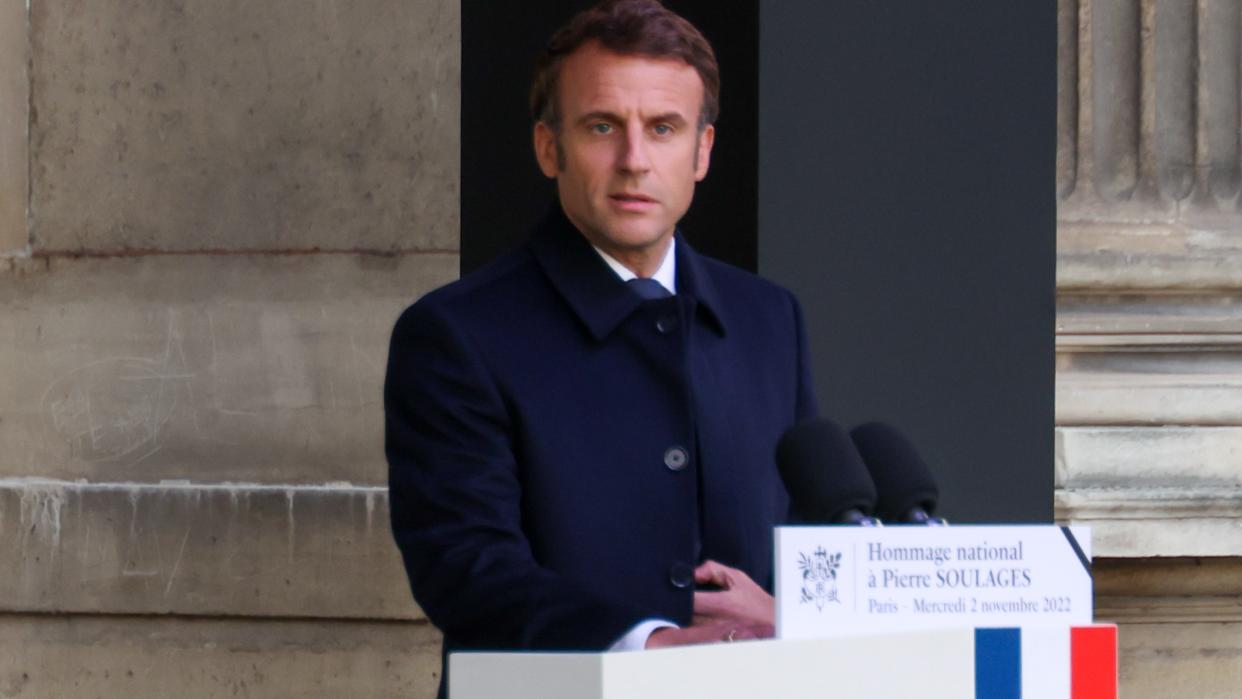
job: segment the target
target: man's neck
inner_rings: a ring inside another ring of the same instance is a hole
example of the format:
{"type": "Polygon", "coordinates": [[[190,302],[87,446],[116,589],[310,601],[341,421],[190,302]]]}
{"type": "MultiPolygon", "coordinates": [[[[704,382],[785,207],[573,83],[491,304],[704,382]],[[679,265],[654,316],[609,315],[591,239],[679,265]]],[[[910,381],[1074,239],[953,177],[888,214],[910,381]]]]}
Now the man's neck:
{"type": "Polygon", "coordinates": [[[641,250],[606,250],[596,245],[595,248],[622,265],[637,277],[646,278],[651,278],[664,262],[673,244],[673,236],[668,236],[658,244],[641,250]]]}
{"type": "Polygon", "coordinates": [[[598,247],[592,246],[595,250],[619,278],[623,281],[627,281],[638,276],[653,279],[662,285],[672,294],[677,294],[676,281],[676,262],[675,247],[671,243],[665,247],[665,255],[657,261],[656,268],[647,276],[639,275],[631,268],[598,247]]]}

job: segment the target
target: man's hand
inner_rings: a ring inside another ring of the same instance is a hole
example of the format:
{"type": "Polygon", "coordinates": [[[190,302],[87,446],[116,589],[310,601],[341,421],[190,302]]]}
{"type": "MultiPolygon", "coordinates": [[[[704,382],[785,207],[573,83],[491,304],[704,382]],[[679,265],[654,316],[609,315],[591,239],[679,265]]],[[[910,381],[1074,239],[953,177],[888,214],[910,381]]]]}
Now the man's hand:
{"type": "Polygon", "coordinates": [[[645,648],[652,649],[676,646],[738,641],[773,637],[773,628],[769,625],[752,625],[723,622],[701,623],[684,628],[668,627],[657,629],[648,638],[645,648]]]}
{"type": "Polygon", "coordinates": [[[695,570],[696,584],[717,586],[721,591],[695,591],[693,606],[693,625],[683,628],[659,628],[649,636],[645,648],[650,649],[673,646],[725,642],[774,637],[775,600],[742,571],[711,561],[706,561],[695,570]]]}
{"type": "MultiPolygon", "coordinates": [[[[696,584],[714,584],[721,591],[698,591],[694,593],[693,612],[694,625],[719,623],[773,628],[775,617],[775,599],[741,571],[710,560],[704,562],[694,571],[696,584]]],[[[768,633],[765,637],[771,637],[773,633],[768,633]]]]}

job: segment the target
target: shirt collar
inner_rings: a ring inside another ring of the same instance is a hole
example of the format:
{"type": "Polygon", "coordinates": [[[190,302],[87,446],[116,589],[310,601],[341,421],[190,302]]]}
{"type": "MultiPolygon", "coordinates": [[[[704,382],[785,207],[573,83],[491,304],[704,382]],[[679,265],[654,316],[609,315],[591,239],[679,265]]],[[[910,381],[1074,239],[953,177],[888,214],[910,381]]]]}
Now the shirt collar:
{"type": "MultiPolygon", "coordinates": [[[[651,277],[672,294],[676,295],[676,244],[670,244],[660,265],[651,277]]],[[[595,251],[622,281],[627,282],[637,277],[634,272],[617,260],[596,246],[592,246],[595,251]]]]}

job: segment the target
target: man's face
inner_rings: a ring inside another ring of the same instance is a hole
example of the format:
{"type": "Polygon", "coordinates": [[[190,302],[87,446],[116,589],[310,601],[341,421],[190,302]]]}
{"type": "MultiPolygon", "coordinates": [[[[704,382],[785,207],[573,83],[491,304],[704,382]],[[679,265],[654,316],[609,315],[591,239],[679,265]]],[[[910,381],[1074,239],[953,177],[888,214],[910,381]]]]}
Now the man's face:
{"type": "Polygon", "coordinates": [[[664,253],[675,226],[689,208],[695,185],[706,175],[715,131],[710,124],[700,132],[697,125],[705,88],[693,67],[677,59],[657,59],[613,53],[592,41],[564,59],[559,82],[560,134],[541,122],[535,127],[535,146],[540,168],[549,177],[556,177],[561,204],[568,218],[593,244],[623,262],[664,253]]]}

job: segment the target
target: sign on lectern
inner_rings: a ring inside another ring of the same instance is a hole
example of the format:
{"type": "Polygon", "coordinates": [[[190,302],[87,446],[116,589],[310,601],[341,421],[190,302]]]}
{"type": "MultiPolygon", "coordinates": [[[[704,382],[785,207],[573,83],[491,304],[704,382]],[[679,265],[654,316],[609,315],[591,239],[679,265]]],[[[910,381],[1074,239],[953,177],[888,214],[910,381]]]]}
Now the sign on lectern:
{"type": "Polygon", "coordinates": [[[1090,531],[1082,527],[1032,526],[965,526],[943,527],[892,526],[875,528],[850,526],[781,527],[776,530],[776,561],[777,637],[784,639],[813,638],[957,627],[1017,627],[1090,625],[1093,614],[1090,531]]]}

